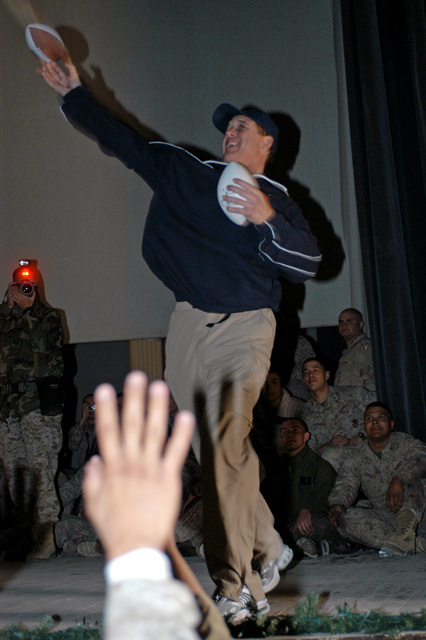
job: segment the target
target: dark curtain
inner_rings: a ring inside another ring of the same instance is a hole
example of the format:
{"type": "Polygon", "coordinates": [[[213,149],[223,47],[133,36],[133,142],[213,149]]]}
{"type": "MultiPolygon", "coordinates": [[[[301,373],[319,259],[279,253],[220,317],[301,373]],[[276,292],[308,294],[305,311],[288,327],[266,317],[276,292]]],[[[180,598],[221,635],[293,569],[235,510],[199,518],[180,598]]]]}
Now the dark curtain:
{"type": "Polygon", "coordinates": [[[426,407],[425,396],[426,374],[426,42],[425,0],[340,0],[354,173],[364,275],[379,399],[389,404],[394,414],[397,430],[405,431],[426,440],[426,407]]]}

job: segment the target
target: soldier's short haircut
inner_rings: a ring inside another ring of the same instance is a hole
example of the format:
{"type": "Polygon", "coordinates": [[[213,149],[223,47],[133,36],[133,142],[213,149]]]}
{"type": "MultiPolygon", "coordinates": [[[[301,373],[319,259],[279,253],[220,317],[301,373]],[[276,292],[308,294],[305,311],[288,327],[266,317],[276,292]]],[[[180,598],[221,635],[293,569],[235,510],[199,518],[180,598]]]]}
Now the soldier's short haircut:
{"type": "Polygon", "coordinates": [[[365,409],[364,414],[369,408],[378,407],[385,409],[389,415],[391,420],[393,420],[393,415],[391,410],[389,406],[386,404],[382,402],[378,401],[373,401],[367,405],[365,409]]]}
{"type": "Polygon", "coordinates": [[[350,312],[354,314],[357,318],[358,321],[361,322],[363,321],[363,317],[362,313],[358,310],[354,308],[346,308],[340,312],[339,316],[339,318],[341,314],[345,312],[350,312]]]}
{"type": "Polygon", "coordinates": [[[327,368],[321,360],[316,357],[310,357],[306,359],[305,359],[302,365],[302,373],[306,363],[313,361],[316,362],[320,365],[324,372],[324,373],[329,370],[327,368]]]}
{"type": "Polygon", "coordinates": [[[294,416],[295,417],[287,417],[283,419],[280,425],[280,429],[284,423],[285,424],[288,421],[293,420],[299,422],[304,429],[304,431],[309,433],[309,429],[307,424],[302,418],[294,416]]]}

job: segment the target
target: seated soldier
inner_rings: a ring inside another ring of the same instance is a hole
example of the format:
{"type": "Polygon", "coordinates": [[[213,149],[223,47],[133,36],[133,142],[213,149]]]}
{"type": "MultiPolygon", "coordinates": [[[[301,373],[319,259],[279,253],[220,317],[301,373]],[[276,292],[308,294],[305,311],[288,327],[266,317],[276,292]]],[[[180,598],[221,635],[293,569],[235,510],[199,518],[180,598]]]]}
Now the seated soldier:
{"type": "Polygon", "coordinates": [[[68,437],[68,448],[74,453],[73,458],[73,468],[78,469],[82,468],[89,458],[97,452],[97,446],[95,430],[95,426],[96,408],[94,404],[94,397],[91,392],[83,398],[82,407],[82,414],[80,420],[70,429],[68,437]]]}
{"type": "MultiPolygon", "coordinates": [[[[260,461],[261,490],[270,507],[271,494],[276,492],[278,484],[282,484],[281,466],[277,446],[277,434],[283,418],[300,415],[304,401],[298,398],[294,398],[283,386],[279,374],[269,371],[259,399],[253,411],[253,425],[250,435],[251,441],[260,461]]],[[[276,496],[280,503],[281,488],[276,496]]]]}
{"type": "Polygon", "coordinates": [[[309,358],[316,357],[315,351],[310,341],[303,335],[298,335],[294,358],[294,362],[289,381],[286,386],[288,390],[294,397],[299,398],[305,401],[309,400],[309,393],[304,384],[303,385],[302,370],[302,364],[309,358]]]}
{"type": "Polygon", "coordinates": [[[79,555],[89,557],[97,556],[103,553],[102,549],[98,541],[95,530],[91,523],[87,518],[85,514],[82,486],[84,475],[84,467],[81,467],[71,478],[61,484],[59,490],[62,507],[61,517],[54,527],[55,539],[57,551],[62,552],[66,555],[75,556],[79,555]]]}
{"type": "Polygon", "coordinates": [[[370,402],[376,399],[376,393],[361,387],[333,387],[328,384],[330,373],[318,359],[308,359],[303,363],[302,371],[304,383],[310,394],[310,398],[303,408],[301,416],[310,427],[311,437],[309,445],[314,451],[332,464],[338,473],[340,465],[353,446],[361,444],[365,436],[361,428],[363,420],[365,406],[370,402]]]}
{"type": "Polygon", "coordinates": [[[370,338],[364,333],[363,329],[365,325],[362,314],[356,309],[352,308],[348,308],[341,312],[339,318],[339,332],[346,344],[346,348],[343,350],[336,373],[334,383],[335,386],[362,386],[370,390],[375,391],[375,380],[373,359],[370,338]]]}
{"type": "Polygon", "coordinates": [[[333,487],[336,474],[332,466],[311,450],[307,445],[310,435],[307,424],[299,418],[286,418],[280,428],[280,442],[283,464],[289,469],[290,487],[288,506],[288,527],[297,546],[307,557],[316,558],[320,555],[327,555],[329,551],[341,553],[350,550],[331,525],[328,518],[328,497],[333,487]]]}
{"type": "Polygon", "coordinates": [[[426,472],[426,445],[415,437],[401,432],[394,432],[394,422],[390,409],[382,402],[372,402],[365,409],[364,424],[367,440],[354,450],[353,455],[346,458],[339,472],[334,488],[329,497],[329,511],[330,521],[344,538],[377,549],[388,555],[406,555],[416,550],[416,530],[425,508],[425,499],[422,480],[426,472]],[[352,507],[361,487],[370,503],[370,508],[352,507]]]}

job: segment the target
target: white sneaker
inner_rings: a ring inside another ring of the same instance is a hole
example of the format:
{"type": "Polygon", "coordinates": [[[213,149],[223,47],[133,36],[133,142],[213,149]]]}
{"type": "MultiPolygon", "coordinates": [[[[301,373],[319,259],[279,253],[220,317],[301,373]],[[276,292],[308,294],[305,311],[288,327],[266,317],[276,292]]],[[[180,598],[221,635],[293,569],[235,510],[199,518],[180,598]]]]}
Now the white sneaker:
{"type": "Polygon", "coordinates": [[[318,558],[318,547],[315,541],[310,538],[306,537],[300,537],[296,542],[297,547],[303,551],[304,555],[309,558],[314,559],[318,558]]]}
{"type": "Polygon", "coordinates": [[[270,608],[269,604],[266,598],[259,601],[254,600],[247,586],[244,585],[240,595],[237,601],[229,599],[225,596],[218,594],[212,598],[223,617],[227,617],[231,623],[239,622],[250,617],[254,617],[255,613],[255,607],[250,608],[249,603],[252,602],[256,607],[258,613],[266,614],[270,608]]]}
{"type": "Polygon", "coordinates": [[[264,593],[267,593],[271,591],[278,585],[280,578],[280,571],[284,570],[289,565],[293,558],[293,550],[285,544],[279,556],[262,567],[259,572],[262,581],[262,585],[264,593]]]}

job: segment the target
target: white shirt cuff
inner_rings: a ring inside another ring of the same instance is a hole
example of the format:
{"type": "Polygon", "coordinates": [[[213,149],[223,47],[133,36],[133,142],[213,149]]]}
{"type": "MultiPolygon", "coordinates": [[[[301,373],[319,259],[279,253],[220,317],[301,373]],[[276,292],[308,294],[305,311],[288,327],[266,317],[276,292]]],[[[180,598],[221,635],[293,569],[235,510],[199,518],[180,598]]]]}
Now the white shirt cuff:
{"type": "Polygon", "coordinates": [[[105,565],[104,570],[105,577],[108,584],[112,584],[123,580],[134,579],[145,579],[158,581],[167,579],[171,577],[172,573],[170,560],[166,554],[158,549],[148,548],[142,548],[131,551],[111,560],[105,565]]]}

